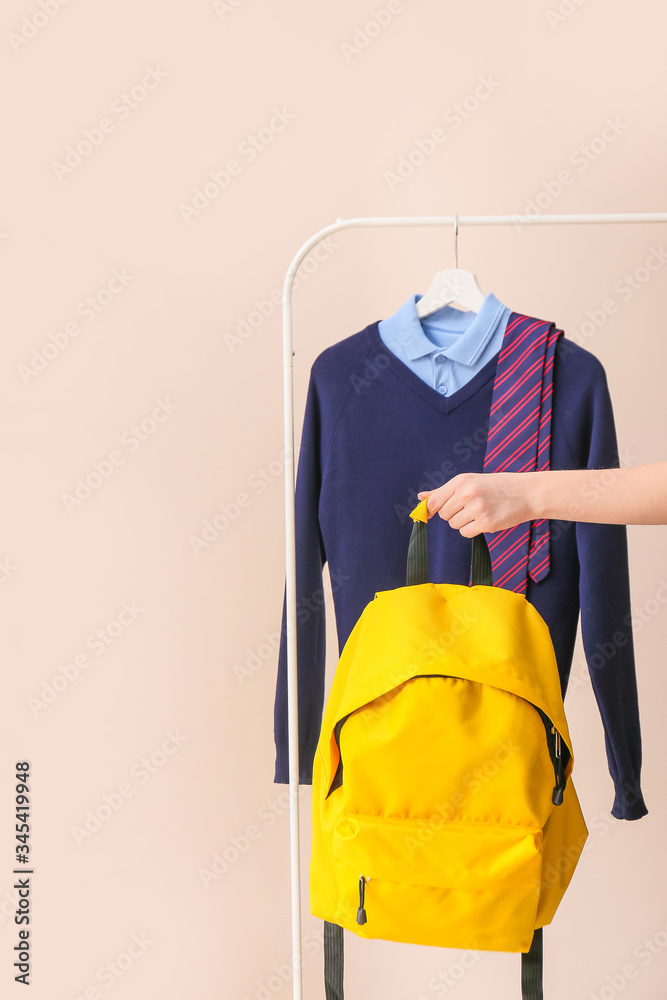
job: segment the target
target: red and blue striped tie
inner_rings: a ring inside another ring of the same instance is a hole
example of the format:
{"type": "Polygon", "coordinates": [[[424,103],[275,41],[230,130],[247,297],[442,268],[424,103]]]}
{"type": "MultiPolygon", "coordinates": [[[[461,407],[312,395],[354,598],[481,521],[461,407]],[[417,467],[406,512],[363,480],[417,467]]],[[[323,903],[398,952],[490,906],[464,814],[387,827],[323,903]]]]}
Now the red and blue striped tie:
{"type": "MultiPolygon", "coordinates": [[[[550,456],[553,368],[556,343],[562,332],[552,323],[512,312],[508,322],[498,360],[494,382],[489,426],[483,472],[522,472],[547,470],[550,466],[550,456]]],[[[528,575],[536,582],[543,579],[550,569],[548,519],[540,519],[487,535],[492,564],[494,585],[526,595],[528,575]]]]}

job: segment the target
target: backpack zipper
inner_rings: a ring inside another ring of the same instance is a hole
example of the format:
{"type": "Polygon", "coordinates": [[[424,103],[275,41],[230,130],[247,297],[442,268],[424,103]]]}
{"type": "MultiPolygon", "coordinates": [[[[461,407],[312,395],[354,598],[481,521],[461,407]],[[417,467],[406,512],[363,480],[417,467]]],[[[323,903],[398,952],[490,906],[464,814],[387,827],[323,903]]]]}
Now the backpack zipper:
{"type": "Polygon", "coordinates": [[[565,770],[570,757],[569,750],[565,746],[565,757],[563,753],[563,747],[561,735],[546,714],[538,706],[534,706],[540,715],[544,724],[547,738],[547,745],[554,769],[555,783],[552,795],[552,801],[554,805],[562,805],[564,790],[566,783],[565,770]]]}
{"type": "Polygon", "coordinates": [[[352,713],[349,713],[337,722],[334,728],[334,737],[339,753],[339,759],[336,771],[325,799],[338,787],[342,785],[343,765],[342,756],[339,739],[340,731],[343,724],[352,713]]]}
{"type": "Polygon", "coordinates": [[[556,786],[554,789],[552,802],[556,805],[562,804],[563,798],[563,792],[565,784],[565,770],[562,762],[561,743],[561,737],[555,726],[551,726],[551,731],[555,736],[555,764],[556,786]]]}
{"type": "Polygon", "coordinates": [[[357,924],[365,924],[367,921],[367,916],[365,908],[365,884],[370,881],[370,877],[365,877],[362,873],[359,877],[359,906],[357,912],[357,924]]]}
{"type": "MultiPolygon", "coordinates": [[[[555,784],[552,795],[552,804],[561,805],[563,801],[563,795],[566,782],[565,772],[570,755],[569,751],[566,746],[564,755],[561,735],[543,710],[533,703],[525,699],[530,704],[534,707],[542,719],[545,729],[548,750],[554,769],[555,784]]],[[[339,760],[337,769],[326,797],[343,783],[343,763],[339,740],[341,727],[353,712],[350,712],[337,722],[334,728],[334,737],[339,753],[339,760]]],[[[432,674],[428,675],[415,675],[411,679],[437,677],[453,677],[454,675],[432,674]]],[[[362,903],[360,910],[364,907],[362,903]]]]}

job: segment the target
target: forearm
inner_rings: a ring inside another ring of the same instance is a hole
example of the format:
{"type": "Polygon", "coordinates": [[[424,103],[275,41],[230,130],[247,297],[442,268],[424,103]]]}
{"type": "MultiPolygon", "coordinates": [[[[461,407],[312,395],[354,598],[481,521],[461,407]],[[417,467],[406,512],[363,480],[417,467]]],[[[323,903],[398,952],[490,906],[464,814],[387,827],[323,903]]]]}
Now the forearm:
{"type": "Polygon", "coordinates": [[[620,469],[552,471],[518,474],[523,478],[527,504],[534,518],[548,518],[603,523],[642,524],[667,524],[667,461],[648,465],[620,469]]]}

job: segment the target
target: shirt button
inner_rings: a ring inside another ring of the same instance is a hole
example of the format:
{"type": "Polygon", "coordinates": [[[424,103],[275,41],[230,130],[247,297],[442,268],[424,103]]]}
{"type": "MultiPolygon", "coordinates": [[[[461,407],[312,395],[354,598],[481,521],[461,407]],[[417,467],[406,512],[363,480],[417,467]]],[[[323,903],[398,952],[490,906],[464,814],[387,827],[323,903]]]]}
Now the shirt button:
{"type": "Polygon", "coordinates": [[[438,387],[438,391],[442,394],[446,394],[447,390],[446,386],[442,385],[438,387]]]}

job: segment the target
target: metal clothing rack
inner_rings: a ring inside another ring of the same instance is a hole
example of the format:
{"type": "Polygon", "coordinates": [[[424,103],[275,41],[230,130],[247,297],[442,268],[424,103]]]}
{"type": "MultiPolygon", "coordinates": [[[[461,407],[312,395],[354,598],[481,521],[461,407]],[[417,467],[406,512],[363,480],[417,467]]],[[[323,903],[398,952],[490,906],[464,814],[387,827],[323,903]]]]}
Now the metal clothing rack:
{"type": "Polygon", "coordinates": [[[355,227],[412,226],[455,226],[455,234],[460,226],[507,225],[584,224],[667,222],[667,213],[584,214],[524,216],[519,215],[367,217],[340,219],[317,232],[304,243],[291,261],[284,280],[282,298],[283,330],[284,443],[285,463],[286,604],[288,703],[290,834],[292,941],[293,1000],[302,1000],[302,960],[300,882],[298,710],[296,618],[296,569],[294,423],[292,325],[292,285],[298,268],[306,255],[317,243],[334,232],[355,227]]]}

